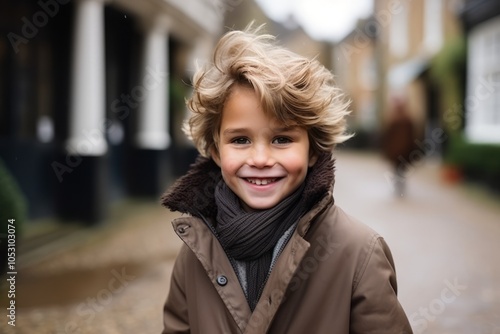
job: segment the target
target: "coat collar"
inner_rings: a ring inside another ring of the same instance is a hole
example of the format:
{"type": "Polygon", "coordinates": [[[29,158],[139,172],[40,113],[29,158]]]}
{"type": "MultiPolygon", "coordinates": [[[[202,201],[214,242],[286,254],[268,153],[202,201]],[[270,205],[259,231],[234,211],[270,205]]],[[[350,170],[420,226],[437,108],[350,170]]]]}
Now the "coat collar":
{"type": "MultiPolygon", "coordinates": [[[[161,198],[161,204],[172,211],[177,211],[199,217],[202,216],[211,218],[216,216],[217,212],[214,194],[216,185],[222,179],[220,168],[212,159],[199,156],[186,174],[177,180],[167,191],[161,198]]],[[[306,205],[310,208],[333,190],[334,182],[334,161],[330,154],[324,154],[319,157],[315,165],[309,169],[306,179],[306,186],[304,190],[303,197],[307,199],[306,205]]]]}
{"type": "Polygon", "coordinates": [[[215,162],[211,159],[200,156],[199,155],[195,162],[184,176],[180,177],[163,195],[161,199],[161,204],[172,211],[176,211],[189,214],[193,216],[215,217],[217,212],[215,201],[215,187],[222,177],[220,169],[215,162]]]}

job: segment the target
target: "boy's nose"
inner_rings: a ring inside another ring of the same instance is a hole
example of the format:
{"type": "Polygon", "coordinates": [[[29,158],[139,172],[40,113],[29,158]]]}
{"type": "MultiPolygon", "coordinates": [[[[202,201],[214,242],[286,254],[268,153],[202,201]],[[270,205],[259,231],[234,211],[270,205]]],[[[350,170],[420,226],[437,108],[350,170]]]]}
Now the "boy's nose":
{"type": "Polygon", "coordinates": [[[249,158],[248,164],[251,166],[259,168],[269,167],[273,165],[274,165],[274,160],[270,151],[265,145],[259,145],[252,150],[252,153],[249,158]]]}

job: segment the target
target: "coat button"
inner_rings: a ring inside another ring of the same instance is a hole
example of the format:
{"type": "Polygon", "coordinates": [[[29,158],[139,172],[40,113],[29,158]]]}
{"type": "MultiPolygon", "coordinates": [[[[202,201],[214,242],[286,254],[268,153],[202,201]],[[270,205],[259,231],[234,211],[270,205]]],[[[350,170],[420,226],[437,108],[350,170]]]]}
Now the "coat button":
{"type": "Polygon", "coordinates": [[[226,276],[222,275],[219,275],[217,278],[217,282],[220,286],[224,286],[226,285],[228,281],[226,276]]]}
{"type": "Polygon", "coordinates": [[[185,225],[182,225],[178,227],[177,230],[179,234],[183,234],[186,233],[187,227],[189,226],[185,225]]]}

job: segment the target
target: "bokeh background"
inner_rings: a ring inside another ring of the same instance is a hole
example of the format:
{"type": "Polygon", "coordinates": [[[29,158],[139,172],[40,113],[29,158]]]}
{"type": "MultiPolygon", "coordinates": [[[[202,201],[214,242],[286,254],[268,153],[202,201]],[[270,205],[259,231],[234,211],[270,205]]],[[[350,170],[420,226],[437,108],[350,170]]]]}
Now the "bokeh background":
{"type": "Polygon", "coordinates": [[[336,150],[336,203],[381,233],[391,246],[397,266],[400,300],[416,333],[500,333],[500,139],[500,3],[496,0],[355,0],[276,1],[258,0],[1,0],[0,8],[0,257],[3,276],[0,285],[0,333],[160,333],[162,326],[162,305],[168,292],[171,269],[181,242],[173,232],[169,222],[178,215],[159,207],[159,195],[184,173],[198,154],[180,129],[187,112],[184,101],[191,91],[190,82],[196,63],[208,62],[218,37],[230,29],[242,29],[250,22],[265,23],[265,31],[277,36],[279,43],[298,53],[316,59],[334,73],[337,83],[351,101],[349,128],[355,136],[336,150]],[[404,191],[394,182],[399,176],[386,156],[387,131],[395,110],[403,110],[411,124],[412,149],[396,157],[406,174],[404,191]],[[16,257],[8,256],[8,235],[15,235],[16,257]],[[15,318],[7,308],[15,301],[15,318]],[[15,275],[15,286],[6,280],[15,275]],[[16,221],[9,230],[9,219],[16,221]]]}

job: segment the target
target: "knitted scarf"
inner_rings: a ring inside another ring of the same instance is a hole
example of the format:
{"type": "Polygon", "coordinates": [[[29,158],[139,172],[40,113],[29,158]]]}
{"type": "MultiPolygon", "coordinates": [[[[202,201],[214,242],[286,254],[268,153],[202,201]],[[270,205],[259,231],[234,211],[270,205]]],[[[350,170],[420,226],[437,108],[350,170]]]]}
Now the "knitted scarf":
{"type": "Polygon", "coordinates": [[[215,199],[218,211],[216,229],[220,242],[229,256],[236,260],[246,262],[247,290],[247,297],[250,308],[253,311],[258,301],[270,267],[274,247],[278,241],[289,228],[300,219],[307,209],[301,201],[301,196],[305,186],[305,182],[289,196],[271,209],[248,212],[241,207],[240,200],[222,179],[215,188],[215,199]]]}

